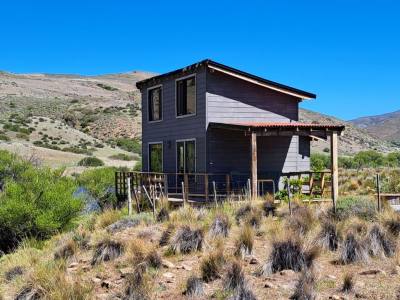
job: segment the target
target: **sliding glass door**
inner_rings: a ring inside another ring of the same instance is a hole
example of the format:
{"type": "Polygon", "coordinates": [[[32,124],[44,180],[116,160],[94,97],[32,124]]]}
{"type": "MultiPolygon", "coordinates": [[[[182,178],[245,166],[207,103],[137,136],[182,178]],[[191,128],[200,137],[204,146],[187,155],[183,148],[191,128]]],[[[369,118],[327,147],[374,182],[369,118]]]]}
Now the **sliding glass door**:
{"type": "Polygon", "coordinates": [[[177,159],[177,172],[180,173],[195,173],[196,169],[196,144],[195,140],[184,140],[180,141],[177,141],[176,145],[177,153],[176,155],[177,159]]]}

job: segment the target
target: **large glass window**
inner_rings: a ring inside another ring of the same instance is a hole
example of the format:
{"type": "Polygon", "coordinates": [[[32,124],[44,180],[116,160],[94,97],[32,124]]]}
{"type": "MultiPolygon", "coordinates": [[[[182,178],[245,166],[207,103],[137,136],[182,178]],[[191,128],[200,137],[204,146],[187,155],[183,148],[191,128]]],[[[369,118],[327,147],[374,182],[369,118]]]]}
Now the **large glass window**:
{"type": "Polygon", "coordinates": [[[162,172],[163,170],[163,144],[161,143],[151,143],[153,144],[149,144],[149,171],[152,172],[162,172]]]}
{"type": "Polygon", "coordinates": [[[187,141],[181,141],[177,142],[177,172],[180,173],[195,173],[195,162],[196,158],[195,149],[196,149],[195,140],[189,140],[187,141]]]}
{"type": "Polygon", "coordinates": [[[156,88],[150,89],[148,92],[148,103],[149,121],[158,121],[162,119],[162,90],[161,86],[156,88]]]}
{"type": "Polygon", "coordinates": [[[191,77],[176,81],[176,106],[177,116],[191,115],[196,113],[196,81],[195,77],[191,77]]]}

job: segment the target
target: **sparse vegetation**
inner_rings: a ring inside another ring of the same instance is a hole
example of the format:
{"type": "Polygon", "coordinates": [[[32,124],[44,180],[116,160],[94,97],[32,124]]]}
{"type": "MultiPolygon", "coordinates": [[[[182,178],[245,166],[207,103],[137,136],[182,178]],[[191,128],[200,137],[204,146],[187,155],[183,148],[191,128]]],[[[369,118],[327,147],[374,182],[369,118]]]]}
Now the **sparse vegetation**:
{"type": "Polygon", "coordinates": [[[96,167],[103,166],[104,164],[104,163],[101,159],[94,157],[86,157],[79,161],[78,164],[80,166],[92,167],[96,167]]]}

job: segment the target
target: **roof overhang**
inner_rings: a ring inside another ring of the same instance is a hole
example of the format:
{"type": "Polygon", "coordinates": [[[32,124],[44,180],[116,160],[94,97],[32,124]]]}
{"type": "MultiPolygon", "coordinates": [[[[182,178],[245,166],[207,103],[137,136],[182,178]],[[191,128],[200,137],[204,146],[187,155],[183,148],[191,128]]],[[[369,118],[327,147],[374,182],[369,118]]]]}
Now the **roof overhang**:
{"type": "Polygon", "coordinates": [[[300,136],[307,136],[313,139],[325,139],[334,132],[341,136],[345,129],[345,125],[327,124],[301,123],[297,122],[233,122],[231,123],[210,123],[208,127],[222,129],[243,131],[245,134],[255,132],[259,136],[291,136],[295,135],[300,136]]]}
{"type": "Polygon", "coordinates": [[[211,70],[220,72],[228,75],[263,87],[269,89],[286,94],[293,96],[302,100],[307,99],[315,99],[316,95],[308,92],[285,85],[272,81],[254,75],[208,59],[196,63],[183,68],[179,69],[143,80],[136,83],[137,88],[140,89],[147,86],[158,84],[166,78],[179,75],[183,75],[188,73],[193,72],[202,67],[206,66],[211,70]]]}

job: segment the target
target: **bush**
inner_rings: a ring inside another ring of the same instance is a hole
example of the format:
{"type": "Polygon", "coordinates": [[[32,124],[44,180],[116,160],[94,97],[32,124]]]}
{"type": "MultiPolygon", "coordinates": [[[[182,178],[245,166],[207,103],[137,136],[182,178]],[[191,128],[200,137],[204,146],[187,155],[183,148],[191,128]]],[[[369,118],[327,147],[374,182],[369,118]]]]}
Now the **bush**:
{"type": "Polygon", "coordinates": [[[355,262],[366,262],[368,259],[368,251],[366,247],[364,242],[359,239],[358,240],[354,234],[350,232],[347,235],[341,248],[341,252],[340,261],[343,264],[347,264],[355,262]]]}
{"type": "Polygon", "coordinates": [[[171,249],[173,253],[181,253],[186,254],[195,251],[201,250],[203,245],[204,235],[203,231],[200,229],[192,229],[188,226],[181,226],[177,231],[171,242],[171,249]]]}
{"type": "Polygon", "coordinates": [[[79,161],[78,164],[80,166],[94,167],[103,166],[104,164],[104,162],[98,158],[94,157],[86,157],[79,161]]]}
{"type": "Polygon", "coordinates": [[[236,249],[235,251],[235,255],[243,257],[247,255],[251,255],[253,250],[254,238],[254,234],[253,229],[250,225],[245,225],[241,231],[239,236],[235,244],[236,249]]]}
{"type": "Polygon", "coordinates": [[[317,237],[317,244],[318,244],[323,248],[327,250],[333,251],[337,250],[340,238],[340,236],[335,223],[327,221],[322,224],[322,227],[320,232],[317,237]]]}
{"type": "Polygon", "coordinates": [[[71,179],[60,175],[59,171],[55,171],[45,168],[38,168],[12,154],[5,151],[0,151],[0,179],[4,184],[4,192],[0,194],[0,250],[7,252],[15,248],[21,240],[25,238],[46,239],[52,235],[67,228],[78,215],[82,207],[82,203],[81,199],[74,197],[73,194],[77,187],[75,182],[71,179]]]}
{"type": "Polygon", "coordinates": [[[124,249],[122,244],[116,241],[105,239],[96,245],[94,254],[92,258],[91,265],[95,265],[104,262],[112,260],[118,257],[123,253],[124,249]]]}
{"type": "Polygon", "coordinates": [[[0,141],[10,141],[10,139],[7,135],[3,134],[0,134],[0,141]]]}
{"type": "Polygon", "coordinates": [[[134,160],[134,156],[125,154],[123,153],[120,153],[113,155],[108,158],[116,160],[130,161],[134,160]]]}
{"type": "Polygon", "coordinates": [[[107,168],[101,168],[89,170],[84,171],[77,179],[80,186],[83,186],[91,196],[97,200],[101,208],[104,209],[110,207],[116,207],[118,203],[114,191],[114,187],[115,171],[118,169],[109,167],[107,168]]]}
{"type": "Polygon", "coordinates": [[[310,159],[311,167],[312,170],[317,172],[320,171],[331,168],[330,167],[330,158],[329,156],[324,154],[320,154],[316,153],[317,154],[312,154],[310,159]]]}
{"type": "Polygon", "coordinates": [[[296,300],[301,300],[305,299],[309,300],[313,300],[317,299],[315,290],[316,284],[315,276],[312,271],[306,270],[305,270],[299,278],[294,293],[289,299],[296,300]]]}
{"type": "Polygon", "coordinates": [[[225,260],[222,251],[216,251],[211,253],[207,256],[201,261],[200,268],[202,279],[206,282],[210,282],[218,278],[220,278],[220,272],[222,267],[225,262],[225,260]]]}
{"type": "Polygon", "coordinates": [[[240,287],[245,285],[245,278],[244,271],[241,264],[239,260],[233,260],[229,265],[227,269],[226,273],[224,277],[224,288],[227,290],[234,290],[240,287]]]}
{"type": "Polygon", "coordinates": [[[365,197],[348,197],[344,198],[340,198],[337,204],[336,211],[336,215],[335,215],[337,219],[342,220],[346,219],[352,216],[356,216],[363,219],[367,220],[371,220],[375,219],[376,215],[376,211],[374,202],[369,199],[365,197]]]}
{"type": "Polygon", "coordinates": [[[140,140],[136,138],[131,139],[129,138],[119,138],[115,140],[116,145],[122,149],[127,151],[130,152],[141,154],[141,150],[142,148],[140,140]]]}
{"type": "Polygon", "coordinates": [[[227,237],[231,226],[228,215],[222,214],[218,214],[211,225],[209,232],[212,237],[222,236],[223,237],[227,237]]]}
{"type": "Polygon", "coordinates": [[[200,297],[204,295],[203,281],[199,278],[194,276],[190,276],[187,280],[186,284],[186,288],[183,294],[187,296],[188,297],[193,298],[200,297]]]}

